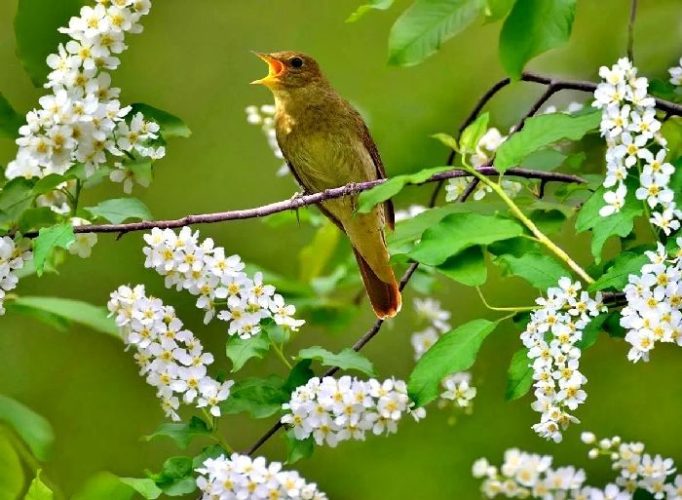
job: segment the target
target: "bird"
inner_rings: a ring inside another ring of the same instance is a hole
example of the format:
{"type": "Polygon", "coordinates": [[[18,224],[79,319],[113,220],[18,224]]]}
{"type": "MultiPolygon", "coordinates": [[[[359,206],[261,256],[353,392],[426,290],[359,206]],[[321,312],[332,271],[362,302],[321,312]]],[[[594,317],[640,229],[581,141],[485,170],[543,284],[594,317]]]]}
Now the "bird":
{"type": "MultiPolygon", "coordinates": [[[[270,53],[255,52],[257,56],[268,64],[268,75],[251,83],[265,86],[272,92],[275,102],[275,128],[277,141],[291,172],[306,195],[337,187],[385,178],[385,170],[377,147],[362,116],[336,92],[313,57],[300,52],[283,51],[270,53]]],[[[385,228],[394,229],[394,210],[390,200],[373,208],[368,214],[356,213],[357,194],[334,199],[321,202],[319,209],[349,238],[372,309],[379,319],[393,318],[401,309],[402,301],[400,289],[391,265],[385,235],[385,228]]]]}

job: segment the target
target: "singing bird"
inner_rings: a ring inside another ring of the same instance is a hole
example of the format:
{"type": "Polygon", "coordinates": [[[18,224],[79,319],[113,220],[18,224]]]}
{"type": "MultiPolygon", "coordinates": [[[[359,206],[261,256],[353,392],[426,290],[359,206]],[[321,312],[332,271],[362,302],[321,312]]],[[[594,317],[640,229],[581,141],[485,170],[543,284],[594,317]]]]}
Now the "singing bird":
{"type": "MultiPolygon", "coordinates": [[[[277,140],[292,173],[306,193],[313,193],[349,184],[384,178],[385,172],[378,150],[362,117],[347,101],[340,97],[322,73],[318,64],[312,57],[301,53],[286,51],[267,54],[257,53],[269,66],[268,76],[251,83],[264,85],[272,91],[276,103],[275,124],[277,140]]],[[[390,201],[376,207],[368,214],[355,213],[357,194],[320,203],[320,208],[350,239],[370,303],[377,317],[383,319],[395,316],[401,309],[401,294],[389,258],[384,231],[385,225],[392,229],[394,224],[394,211],[390,201]]]]}

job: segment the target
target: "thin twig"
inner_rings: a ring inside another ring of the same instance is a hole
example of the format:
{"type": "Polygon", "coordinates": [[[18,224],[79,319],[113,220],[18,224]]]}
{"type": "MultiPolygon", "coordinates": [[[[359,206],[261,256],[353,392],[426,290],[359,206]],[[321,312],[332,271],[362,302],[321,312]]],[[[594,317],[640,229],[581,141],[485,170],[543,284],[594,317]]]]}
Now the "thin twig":
{"type": "Polygon", "coordinates": [[[634,28],[636,19],[637,11],[638,0],[631,0],[631,4],[629,21],[628,26],[627,54],[630,61],[634,64],[634,28]]]}
{"type": "Polygon", "coordinates": [[[514,133],[520,131],[524,126],[527,119],[533,116],[539,111],[543,104],[547,102],[553,95],[561,89],[556,87],[558,86],[554,83],[550,83],[547,87],[545,91],[534,103],[529,110],[521,119],[513,129],[514,133]]]}

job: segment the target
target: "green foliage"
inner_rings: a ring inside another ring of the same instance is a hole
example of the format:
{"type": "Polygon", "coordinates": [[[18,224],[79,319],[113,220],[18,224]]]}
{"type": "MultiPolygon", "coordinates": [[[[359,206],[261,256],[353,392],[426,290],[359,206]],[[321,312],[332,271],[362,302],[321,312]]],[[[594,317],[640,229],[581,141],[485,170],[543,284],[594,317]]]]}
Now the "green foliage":
{"type": "Polygon", "coordinates": [[[312,363],[311,359],[306,359],[297,363],[292,369],[283,386],[284,391],[288,394],[290,394],[298,387],[306,384],[314,375],[314,373],[310,367],[312,363]]]}
{"type": "Polygon", "coordinates": [[[373,377],[375,373],[372,362],[359,353],[350,348],[346,348],[337,354],[335,354],[319,346],[308,347],[298,352],[298,359],[301,360],[307,359],[319,361],[323,366],[338,367],[344,370],[355,370],[373,377]]]}
{"type": "Polygon", "coordinates": [[[617,290],[622,290],[628,282],[628,278],[630,274],[639,275],[643,265],[649,262],[648,257],[642,253],[628,252],[623,252],[617,256],[613,263],[601,277],[594,283],[589,286],[589,291],[602,290],[608,288],[613,288],[617,290]]]}
{"type": "Polygon", "coordinates": [[[566,268],[553,258],[547,255],[536,252],[530,252],[518,256],[511,254],[502,254],[494,259],[495,264],[500,265],[505,276],[517,276],[527,281],[536,288],[544,290],[552,286],[556,286],[558,281],[561,277],[570,275],[566,268]]]}
{"type": "Polygon", "coordinates": [[[529,217],[543,233],[547,235],[559,232],[562,228],[567,218],[564,212],[560,210],[552,209],[547,210],[541,209],[533,210],[529,215],[529,217]]]}
{"type": "Polygon", "coordinates": [[[315,443],[313,437],[311,436],[303,440],[300,440],[296,438],[293,430],[289,430],[284,435],[287,447],[287,455],[286,464],[293,464],[302,459],[310,458],[314,451],[315,443]]]}
{"type": "Polygon", "coordinates": [[[167,423],[162,424],[151,434],[144,437],[147,442],[158,437],[167,437],[171,439],[182,449],[186,449],[193,440],[198,437],[203,437],[211,435],[211,431],[207,423],[197,416],[192,416],[189,422],[167,423]]]}
{"type": "Polygon", "coordinates": [[[111,500],[131,500],[135,494],[135,490],[130,486],[122,482],[120,478],[109,472],[99,472],[87,480],[81,489],[76,494],[72,496],[72,500],[100,500],[104,499],[111,500]]]}
{"type": "Polygon", "coordinates": [[[257,358],[262,359],[268,351],[270,347],[270,341],[265,335],[261,334],[249,339],[242,339],[237,336],[230,337],[226,344],[226,355],[232,363],[232,373],[236,372],[242,368],[246,362],[253,358],[257,358]]]}
{"type": "Polygon", "coordinates": [[[437,51],[442,44],[462,31],[474,21],[482,11],[484,6],[484,0],[416,0],[398,19],[392,28],[389,38],[389,63],[394,65],[407,66],[416,65],[437,51]]]}
{"type": "Polygon", "coordinates": [[[584,350],[593,346],[596,342],[600,331],[602,331],[604,325],[609,316],[607,312],[596,317],[592,318],[585,328],[583,330],[582,339],[576,344],[580,349],[584,350]]]}
{"type": "Polygon", "coordinates": [[[19,220],[22,213],[30,207],[35,197],[33,190],[33,183],[26,179],[20,177],[10,180],[0,191],[0,223],[5,224],[10,224],[19,220]]]}
{"type": "Polygon", "coordinates": [[[34,317],[54,325],[49,321],[52,316],[62,319],[65,326],[70,322],[79,323],[99,332],[104,333],[120,338],[120,335],[113,318],[109,317],[107,309],[77,300],[54,297],[43,297],[23,296],[15,299],[7,304],[8,308],[34,317]],[[46,312],[49,316],[44,316],[46,312]]]}
{"type": "Polygon", "coordinates": [[[605,190],[602,186],[596,190],[579,211],[576,221],[576,231],[581,232],[592,230],[591,252],[598,264],[601,260],[602,249],[607,240],[612,236],[626,237],[634,230],[634,218],[642,214],[643,210],[642,204],[634,196],[634,180],[628,183],[628,191],[624,205],[619,212],[606,217],[599,216],[599,211],[605,204],[603,197],[605,190]]]}
{"type": "Polygon", "coordinates": [[[438,266],[442,264],[449,258],[472,246],[489,244],[498,241],[520,236],[523,232],[523,228],[516,222],[496,215],[482,215],[474,213],[455,213],[447,216],[424,232],[421,240],[408,255],[416,261],[427,265],[438,266]]]}
{"type": "Polygon", "coordinates": [[[502,65],[512,79],[519,79],[526,63],[536,56],[563,44],[570,38],[575,12],[576,0],[516,0],[504,24],[500,35],[499,52],[502,65]]]}
{"type": "Polygon", "coordinates": [[[451,203],[443,206],[427,210],[411,218],[397,222],[395,231],[387,234],[387,239],[391,253],[400,253],[402,248],[407,245],[420,238],[424,231],[439,222],[446,216],[453,213],[471,211],[470,206],[465,207],[464,204],[457,204],[451,203]]]}
{"type": "Polygon", "coordinates": [[[44,483],[41,478],[42,471],[38,469],[35,477],[32,481],[26,494],[23,500],[53,500],[54,496],[54,491],[44,483]]]}
{"type": "Polygon", "coordinates": [[[357,212],[362,213],[369,213],[376,205],[385,201],[397,195],[407,184],[419,184],[426,181],[436,174],[453,169],[449,166],[444,167],[431,167],[412,174],[408,174],[395,176],[367,191],[360,193],[358,200],[357,212]]]}
{"type": "Polygon", "coordinates": [[[140,494],[144,498],[153,500],[159,498],[163,492],[155,483],[152,479],[146,478],[118,478],[119,481],[124,484],[131,487],[134,491],[140,494]]]}
{"type": "Polygon", "coordinates": [[[146,488],[151,488],[147,490],[152,495],[144,498],[156,498],[163,493],[168,496],[182,496],[196,491],[196,483],[193,474],[193,458],[184,456],[168,458],[164,463],[161,472],[157,474],[151,474],[150,479],[153,485],[158,488],[153,489],[149,482],[143,483],[146,488]]]}
{"type": "Polygon", "coordinates": [[[457,139],[450,135],[446,133],[437,133],[431,136],[431,137],[437,140],[450,149],[455,151],[459,151],[459,146],[457,142],[457,139]]]}
{"type": "Polygon", "coordinates": [[[45,418],[21,403],[6,396],[0,395],[0,421],[9,426],[22,440],[28,447],[36,458],[42,461],[48,460],[54,441],[54,433],[51,425],[45,418]]]}
{"type": "Polygon", "coordinates": [[[408,385],[408,392],[412,400],[419,406],[427,404],[438,396],[441,379],[450,374],[469,369],[474,363],[480,347],[485,339],[496,327],[497,323],[482,319],[477,319],[460,326],[440,337],[438,341],[419,359],[409,378],[408,385]]]}
{"type": "Polygon", "coordinates": [[[460,140],[460,146],[462,154],[474,154],[476,151],[476,147],[488,128],[489,118],[489,113],[486,112],[477,117],[475,121],[468,126],[466,128],[462,133],[460,140]]]}
{"type": "Polygon", "coordinates": [[[37,208],[31,208],[23,212],[18,222],[18,227],[20,231],[24,233],[28,232],[32,229],[38,229],[43,227],[55,225],[58,221],[58,215],[48,207],[39,207],[37,208]]]}
{"type": "Polygon", "coordinates": [[[487,270],[482,247],[478,246],[473,246],[452,257],[448,258],[445,262],[436,267],[439,272],[451,279],[467,286],[479,286],[485,283],[487,276],[487,270]]]}
{"type": "Polygon", "coordinates": [[[528,156],[562,139],[579,140],[588,133],[598,128],[601,120],[601,114],[599,110],[591,110],[585,113],[575,114],[557,113],[541,115],[529,118],[526,122],[522,130],[512,136],[499,147],[493,164],[497,170],[503,173],[509,168],[521,165],[528,156]]]}
{"type": "Polygon", "coordinates": [[[346,20],[346,22],[350,23],[358,21],[364,15],[371,10],[386,10],[390,8],[393,4],[395,0],[370,0],[369,2],[358,7],[346,20]]]}
{"type": "Polygon", "coordinates": [[[333,255],[341,237],[341,233],[337,227],[331,222],[327,222],[318,229],[312,242],[300,251],[299,256],[300,280],[304,282],[309,282],[323,273],[333,255]]]}
{"type": "Polygon", "coordinates": [[[34,240],[34,263],[38,276],[42,275],[44,270],[46,261],[57,248],[61,248],[66,249],[75,239],[73,227],[70,223],[62,223],[46,228],[40,229],[38,237],[34,240]]]}
{"type": "Polygon", "coordinates": [[[493,22],[502,19],[507,16],[515,2],[515,0],[487,0],[486,3],[485,14],[487,22],[493,22]]]}
{"type": "Polygon", "coordinates": [[[0,137],[11,139],[13,139],[18,136],[18,129],[23,125],[25,120],[23,116],[22,116],[14,110],[8,101],[0,91],[0,137]]]}
{"type": "Polygon", "coordinates": [[[83,0],[61,0],[57,2],[53,0],[19,0],[14,25],[18,56],[35,87],[42,87],[46,81],[50,70],[46,63],[47,56],[57,52],[58,43],[67,41],[68,37],[58,32],[59,27],[68,25],[68,20],[72,15],[76,15],[83,4],[83,0]]]}
{"type": "Polygon", "coordinates": [[[16,500],[23,489],[25,478],[20,459],[9,438],[0,432],[0,500],[16,500]]]}
{"type": "Polygon", "coordinates": [[[152,220],[153,216],[147,206],[141,200],[134,198],[122,198],[118,199],[112,199],[104,201],[93,207],[87,207],[86,210],[96,217],[104,219],[114,224],[119,224],[128,220],[152,220]]]}
{"type": "Polygon", "coordinates": [[[232,387],[230,397],[220,405],[224,414],[234,414],[246,412],[255,418],[265,418],[274,414],[280,410],[281,405],[289,399],[289,394],[284,388],[285,381],[280,377],[272,375],[266,378],[248,378],[238,382],[232,387]]]}
{"type": "Polygon", "coordinates": [[[533,380],[532,376],[533,371],[530,359],[528,357],[528,349],[522,348],[513,354],[507,373],[507,384],[505,394],[506,400],[513,400],[521,398],[529,391],[532,386],[533,380]]]}
{"type": "Polygon", "coordinates": [[[167,112],[144,103],[132,103],[131,116],[139,112],[141,112],[147,120],[151,120],[157,123],[160,127],[160,134],[164,140],[177,137],[184,138],[189,138],[192,132],[182,119],[167,112]]]}
{"type": "Polygon", "coordinates": [[[521,165],[526,168],[543,171],[551,171],[561,166],[566,161],[567,157],[564,153],[551,148],[545,148],[531,153],[524,159],[522,160],[521,165]]]}

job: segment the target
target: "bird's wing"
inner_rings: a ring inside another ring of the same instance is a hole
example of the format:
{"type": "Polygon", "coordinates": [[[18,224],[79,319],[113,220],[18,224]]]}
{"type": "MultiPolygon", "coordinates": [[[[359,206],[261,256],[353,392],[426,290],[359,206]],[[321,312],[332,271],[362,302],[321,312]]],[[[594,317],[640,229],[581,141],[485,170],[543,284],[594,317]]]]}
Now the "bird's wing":
{"type": "MultiPolygon", "coordinates": [[[[376,170],[377,179],[383,179],[387,177],[385,171],[378,149],[372,138],[368,128],[360,116],[357,115],[361,125],[358,129],[361,130],[361,139],[364,145],[371,157],[376,170]]],[[[384,211],[385,221],[388,227],[393,231],[395,224],[395,214],[393,205],[390,199],[384,202],[384,211]]]]}

